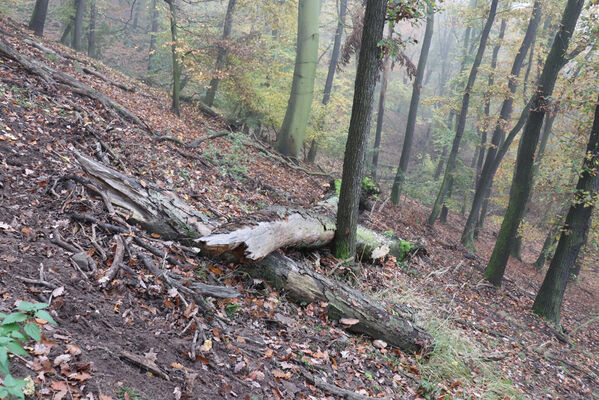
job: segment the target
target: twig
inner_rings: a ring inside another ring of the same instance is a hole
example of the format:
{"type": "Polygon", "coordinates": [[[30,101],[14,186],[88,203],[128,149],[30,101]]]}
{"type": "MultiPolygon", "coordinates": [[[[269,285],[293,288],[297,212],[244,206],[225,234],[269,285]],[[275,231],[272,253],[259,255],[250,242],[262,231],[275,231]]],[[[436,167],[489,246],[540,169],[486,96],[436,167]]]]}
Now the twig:
{"type": "Polygon", "coordinates": [[[115,254],[113,260],[113,261],[110,267],[106,272],[104,276],[97,281],[101,286],[106,287],[110,281],[112,281],[120,269],[124,254],[124,245],[123,240],[120,234],[114,235],[114,237],[116,244],[115,254]]]}
{"type": "Polygon", "coordinates": [[[73,253],[77,253],[83,251],[83,249],[79,248],[79,249],[63,240],[57,229],[53,229],[53,235],[54,237],[49,241],[52,243],[68,251],[73,253]]]}
{"type": "Polygon", "coordinates": [[[361,395],[349,390],[343,389],[333,385],[327,383],[320,379],[316,378],[311,374],[300,368],[300,373],[311,383],[315,386],[322,390],[348,400],[374,400],[375,398],[370,397],[361,395]]]}
{"type": "Polygon", "coordinates": [[[18,275],[16,275],[16,278],[23,282],[47,287],[51,289],[56,289],[58,286],[49,282],[41,280],[32,279],[28,278],[18,275]]]}

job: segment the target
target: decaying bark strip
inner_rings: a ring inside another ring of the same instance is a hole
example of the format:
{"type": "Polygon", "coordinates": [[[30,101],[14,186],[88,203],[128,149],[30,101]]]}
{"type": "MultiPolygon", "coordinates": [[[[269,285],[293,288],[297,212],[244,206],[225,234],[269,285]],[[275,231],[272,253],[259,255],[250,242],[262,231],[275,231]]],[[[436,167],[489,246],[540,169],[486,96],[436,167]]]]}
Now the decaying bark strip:
{"type": "Polygon", "coordinates": [[[82,70],[83,72],[94,76],[108,83],[125,91],[130,92],[135,92],[135,88],[131,87],[119,82],[117,82],[111,79],[97,71],[91,68],[85,67],[83,67],[82,70]]]}

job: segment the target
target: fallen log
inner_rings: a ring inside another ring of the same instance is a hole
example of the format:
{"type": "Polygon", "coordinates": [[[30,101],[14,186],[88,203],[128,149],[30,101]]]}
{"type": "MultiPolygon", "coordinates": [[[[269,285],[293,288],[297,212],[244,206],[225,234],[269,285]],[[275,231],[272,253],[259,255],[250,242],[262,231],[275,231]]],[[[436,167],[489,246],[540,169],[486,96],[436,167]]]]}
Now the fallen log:
{"type": "Polygon", "coordinates": [[[247,264],[244,268],[252,277],[264,279],[269,282],[278,290],[283,290],[291,300],[299,303],[319,301],[328,303],[328,316],[330,320],[337,321],[345,318],[358,320],[356,324],[346,327],[348,331],[360,334],[365,334],[373,338],[382,340],[395,347],[412,352],[426,351],[433,342],[432,336],[410,321],[412,317],[410,311],[395,307],[391,311],[370,297],[340,282],[329,279],[314,271],[311,267],[296,262],[278,253],[273,253],[262,260],[251,264],[247,264]]]}
{"type": "Polygon", "coordinates": [[[20,64],[24,68],[30,72],[41,77],[47,83],[52,84],[57,82],[67,86],[74,92],[87,97],[100,103],[110,112],[115,113],[121,117],[134,123],[147,131],[151,132],[151,128],[123,105],[99,92],[68,74],[50,67],[38,61],[19,53],[5,42],[0,39],[0,53],[20,64]]]}
{"type": "Polygon", "coordinates": [[[91,68],[85,67],[83,67],[82,70],[83,72],[94,76],[108,83],[125,91],[130,92],[135,92],[135,88],[131,87],[128,86],[124,84],[113,80],[104,75],[97,71],[91,68]]]}
{"type": "Polygon", "coordinates": [[[115,207],[115,211],[126,219],[138,224],[145,230],[158,235],[165,240],[174,240],[193,245],[193,240],[211,233],[213,226],[207,217],[184,202],[172,192],[164,190],[149,184],[144,184],[75,151],[75,157],[92,182],[103,191],[115,207]]]}
{"type": "MultiPolygon", "coordinates": [[[[238,221],[219,227],[220,233],[215,233],[201,238],[197,240],[207,252],[219,256],[225,253],[231,254],[238,260],[244,262],[251,262],[260,260],[277,249],[289,247],[302,248],[317,248],[325,246],[331,243],[334,237],[335,229],[335,222],[333,218],[326,215],[280,207],[274,207],[243,217],[242,224],[238,221]]],[[[402,247],[402,241],[390,239],[359,225],[357,235],[357,253],[359,259],[376,260],[390,254],[398,258],[404,258],[406,251],[402,247]]]]}
{"type": "MultiPolygon", "coordinates": [[[[390,311],[370,297],[342,283],[329,279],[307,267],[277,253],[268,254],[275,246],[267,244],[263,246],[261,242],[276,239],[282,244],[298,246],[307,237],[311,238],[311,245],[323,245],[332,239],[332,226],[315,217],[296,212],[276,221],[262,224],[256,219],[254,228],[260,228],[264,236],[260,237],[253,228],[244,227],[235,234],[246,239],[235,248],[245,251],[248,243],[257,253],[246,253],[260,261],[245,265],[248,274],[268,281],[279,290],[285,291],[291,299],[300,302],[320,301],[328,303],[328,315],[331,320],[353,319],[355,323],[347,327],[349,331],[367,335],[384,341],[395,347],[411,352],[426,351],[432,342],[432,337],[410,321],[411,312],[397,307],[390,311]],[[286,233],[285,228],[302,221],[313,229],[299,229],[300,235],[286,233]],[[271,230],[276,225],[279,230],[271,230]]],[[[207,237],[212,229],[210,222],[181,201],[174,193],[152,188],[147,183],[144,187],[133,179],[77,153],[76,157],[92,181],[105,190],[116,209],[120,208],[150,233],[159,233],[162,237],[187,243],[198,235],[207,237]],[[194,228],[190,220],[201,221],[199,228],[194,228]],[[202,230],[208,233],[202,235],[202,230]]],[[[209,249],[210,240],[205,240],[204,248],[209,249]]],[[[235,250],[224,250],[229,254],[235,255],[235,250]]],[[[279,213],[289,213],[288,209],[282,208],[279,213]]]]}

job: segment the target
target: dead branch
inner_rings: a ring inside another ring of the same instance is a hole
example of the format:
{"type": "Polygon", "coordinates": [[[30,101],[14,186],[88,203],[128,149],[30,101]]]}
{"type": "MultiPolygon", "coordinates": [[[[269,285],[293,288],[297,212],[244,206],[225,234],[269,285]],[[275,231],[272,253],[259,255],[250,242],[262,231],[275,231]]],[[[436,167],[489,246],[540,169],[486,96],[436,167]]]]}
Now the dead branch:
{"type": "Polygon", "coordinates": [[[99,72],[87,67],[83,67],[82,70],[83,72],[94,76],[108,83],[125,91],[130,92],[135,92],[135,88],[131,87],[128,86],[124,84],[113,80],[104,75],[99,72]]]}

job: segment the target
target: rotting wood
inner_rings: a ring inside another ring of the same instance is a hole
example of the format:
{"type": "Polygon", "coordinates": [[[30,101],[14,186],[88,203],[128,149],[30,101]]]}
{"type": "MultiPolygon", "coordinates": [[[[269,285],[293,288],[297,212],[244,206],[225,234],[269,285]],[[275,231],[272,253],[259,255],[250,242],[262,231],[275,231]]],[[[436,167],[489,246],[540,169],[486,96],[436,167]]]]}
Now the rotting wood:
{"type": "MultiPolygon", "coordinates": [[[[333,218],[327,215],[281,207],[274,207],[243,217],[242,221],[233,222],[218,228],[222,233],[215,233],[197,240],[204,250],[214,255],[231,254],[238,260],[244,262],[250,262],[262,259],[277,249],[288,247],[303,248],[317,248],[325,246],[332,242],[335,232],[335,223],[333,218]]],[[[402,256],[401,240],[393,240],[364,227],[358,226],[358,253],[358,259],[376,260],[390,254],[398,258],[402,256]]]]}
{"type": "Polygon", "coordinates": [[[154,374],[170,382],[170,377],[161,369],[157,366],[155,362],[146,357],[143,357],[125,350],[122,350],[120,354],[120,358],[125,360],[154,374]]]}
{"type": "Polygon", "coordinates": [[[186,148],[195,148],[205,141],[210,140],[217,138],[226,136],[231,133],[227,131],[221,131],[219,132],[215,132],[211,134],[201,137],[188,143],[183,142],[181,139],[174,137],[165,135],[163,136],[159,136],[155,139],[160,142],[161,141],[169,141],[180,145],[186,148]]]}
{"type": "Polygon", "coordinates": [[[301,374],[305,377],[307,381],[323,391],[327,392],[344,399],[351,400],[374,400],[379,398],[368,397],[368,396],[361,395],[352,391],[335,386],[327,383],[323,380],[315,377],[311,374],[304,370],[300,370],[301,374]]]}
{"type": "Polygon", "coordinates": [[[175,240],[193,244],[194,239],[210,234],[213,228],[208,218],[180,199],[174,193],[136,180],[98,162],[82,155],[75,151],[75,157],[92,182],[104,191],[119,214],[131,221],[138,224],[148,231],[159,235],[163,240],[175,240]]]}
{"type": "MultiPolygon", "coordinates": [[[[343,318],[353,318],[359,320],[357,324],[347,327],[350,331],[380,339],[395,347],[412,352],[427,351],[433,340],[431,336],[410,321],[412,313],[398,306],[388,310],[370,297],[342,283],[329,279],[307,267],[277,253],[273,253],[265,256],[262,260],[246,265],[247,272],[251,275],[268,281],[280,290],[285,291],[291,299],[301,302],[319,301],[328,303],[328,312],[330,320],[339,320],[343,318]]],[[[76,156],[92,180],[97,180],[96,184],[102,187],[114,204],[124,208],[124,212],[132,215],[131,219],[137,219],[144,228],[151,233],[164,233],[165,226],[179,227],[168,236],[185,244],[195,237],[181,227],[188,226],[182,222],[181,211],[177,208],[174,214],[169,208],[183,202],[171,191],[168,198],[163,192],[156,195],[151,194],[148,183],[143,187],[135,180],[77,153],[76,156]],[[148,218],[132,217],[136,215],[150,215],[150,224],[148,218]],[[152,213],[143,208],[150,206],[152,213]]],[[[178,287],[173,281],[173,285],[179,290],[184,286],[178,287]]],[[[319,225],[323,226],[321,221],[314,219],[319,225]]],[[[316,241],[323,240],[318,234],[316,241]]],[[[96,224],[98,220],[89,220],[96,224]]],[[[207,219],[205,223],[211,224],[207,219]]]]}
{"type": "Polygon", "coordinates": [[[328,303],[328,316],[330,320],[337,321],[343,318],[358,319],[358,323],[348,327],[347,330],[355,333],[368,335],[373,338],[382,340],[394,347],[411,352],[426,352],[434,342],[431,336],[412,322],[412,312],[399,306],[389,310],[369,296],[340,282],[329,279],[318,273],[308,266],[294,261],[278,253],[274,253],[257,262],[245,265],[244,270],[253,277],[263,279],[269,282],[278,290],[284,291],[289,298],[297,303],[318,301],[328,303]]]}

